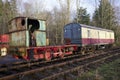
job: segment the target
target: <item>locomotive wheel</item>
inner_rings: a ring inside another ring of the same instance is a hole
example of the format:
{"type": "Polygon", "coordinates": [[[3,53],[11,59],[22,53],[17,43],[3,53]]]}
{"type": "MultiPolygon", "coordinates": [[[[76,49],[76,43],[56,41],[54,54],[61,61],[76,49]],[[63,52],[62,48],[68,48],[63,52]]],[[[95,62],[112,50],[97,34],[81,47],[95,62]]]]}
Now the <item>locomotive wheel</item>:
{"type": "Polygon", "coordinates": [[[46,61],[50,61],[52,57],[51,54],[51,52],[50,51],[46,51],[45,54],[45,59],[46,61]]]}
{"type": "Polygon", "coordinates": [[[59,49],[60,54],[60,58],[62,58],[63,60],[64,56],[65,50],[61,49],[59,49]]]}
{"type": "Polygon", "coordinates": [[[60,58],[62,58],[63,60],[64,56],[64,54],[63,52],[60,56],[60,58]]]}

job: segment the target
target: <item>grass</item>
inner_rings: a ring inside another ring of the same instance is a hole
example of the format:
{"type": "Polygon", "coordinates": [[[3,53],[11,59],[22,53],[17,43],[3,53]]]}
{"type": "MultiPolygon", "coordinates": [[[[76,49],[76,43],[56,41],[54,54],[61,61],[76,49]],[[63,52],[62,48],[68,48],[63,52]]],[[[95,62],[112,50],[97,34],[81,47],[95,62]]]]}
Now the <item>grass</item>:
{"type": "Polygon", "coordinates": [[[120,59],[119,59],[117,60],[116,60],[108,64],[106,64],[104,65],[99,68],[98,68],[95,70],[94,71],[92,70],[83,74],[82,73],[82,77],[81,75],[77,80],[120,80],[120,59]]]}

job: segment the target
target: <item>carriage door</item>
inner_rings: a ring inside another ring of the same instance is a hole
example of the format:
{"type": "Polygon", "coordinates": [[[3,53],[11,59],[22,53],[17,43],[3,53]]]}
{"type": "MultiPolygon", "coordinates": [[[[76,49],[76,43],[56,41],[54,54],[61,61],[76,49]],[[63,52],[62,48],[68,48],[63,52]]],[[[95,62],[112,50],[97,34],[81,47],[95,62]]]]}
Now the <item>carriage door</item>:
{"type": "Polygon", "coordinates": [[[70,44],[71,43],[72,35],[72,29],[68,28],[70,29],[65,29],[64,32],[64,38],[65,44],[70,44]]]}
{"type": "Polygon", "coordinates": [[[98,36],[97,43],[100,43],[100,35],[98,30],[98,36]]]}

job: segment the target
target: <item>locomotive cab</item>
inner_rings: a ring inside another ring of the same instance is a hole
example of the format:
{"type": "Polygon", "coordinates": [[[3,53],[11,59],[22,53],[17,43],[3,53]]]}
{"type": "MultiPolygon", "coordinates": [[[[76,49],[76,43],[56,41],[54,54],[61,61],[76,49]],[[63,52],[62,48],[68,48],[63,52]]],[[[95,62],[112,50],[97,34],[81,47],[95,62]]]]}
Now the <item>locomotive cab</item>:
{"type": "Polygon", "coordinates": [[[46,30],[45,21],[41,21],[33,19],[28,19],[27,22],[27,27],[29,34],[29,47],[35,47],[42,46],[46,46],[46,30]]]}
{"type": "Polygon", "coordinates": [[[46,46],[46,25],[45,20],[40,20],[31,18],[21,17],[17,17],[13,19],[8,23],[10,23],[9,28],[9,34],[8,32],[10,39],[10,45],[9,43],[10,47],[9,50],[12,55],[16,56],[20,56],[22,57],[27,55],[27,49],[31,47],[46,46]]]}

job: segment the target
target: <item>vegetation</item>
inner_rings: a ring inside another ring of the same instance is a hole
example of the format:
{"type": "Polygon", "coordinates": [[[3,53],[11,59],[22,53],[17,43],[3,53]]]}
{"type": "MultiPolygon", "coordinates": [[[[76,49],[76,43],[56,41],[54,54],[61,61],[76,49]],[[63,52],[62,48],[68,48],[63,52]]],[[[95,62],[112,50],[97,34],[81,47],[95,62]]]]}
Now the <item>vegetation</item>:
{"type": "Polygon", "coordinates": [[[79,2],[79,0],[57,0],[58,4],[59,5],[52,10],[53,11],[48,11],[44,8],[46,8],[46,6],[43,0],[41,0],[37,1],[37,0],[32,3],[26,2],[22,3],[22,1],[20,0],[0,0],[0,27],[1,31],[0,33],[6,33],[7,31],[8,21],[14,17],[18,16],[35,17],[33,18],[43,19],[47,21],[46,23],[47,25],[47,38],[49,38],[51,45],[62,44],[63,44],[63,27],[68,23],[73,22],[77,22],[83,24],[91,25],[100,27],[114,30],[115,32],[116,45],[120,45],[119,40],[120,42],[120,35],[119,31],[120,27],[120,21],[119,17],[120,13],[119,7],[117,7],[111,4],[110,1],[112,1],[114,4],[114,0],[95,0],[96,1],[100,1],[100,3],[98,7],[96,7],[96,9],[93,15],[93,17],[94,18],[90,19],[90,14],[87,13],[86,8],[79,7],[79,4],[76,5],[77,9],[77,14],[73,14],[77,16],[73,16],[72,14],[73,18],[71,20],[71,14],[72,10],[71,7],[76,8],[74,7],[73,6],[73,2],[79,2]]]}
{"type": "Polygon", "coordinates": [[[109,29],[114,29],[112,28],[116,27],[115,18],[115,13],[112,6],[108,0],[101,0],[100,3],[99,8],[97,8],[95,12],[93,17],[94,25],[104,28],[109,29]]]}
{"type": "Polygon", "coordinates": [[[77,79],[78,80],[119,80],[120,78],[120,59],[117,60],[109,64],[106,64],[96,70],[92,71],[92,70],[83,74],[82,76],[77,79]]]}
{"type": "Polygon", "coordinates": [[[12,1],[4,0],[6,1],[0,0],[0,31],[1,29],[0,33],[4,33],[8,32],[8,27],[7,29],[8,25],[8,21],[17,15],[17,11],[16,0],[10,0],[12,1]]]}
{"type": "Polygon", "coordinates": [[[115,14],[115,7],[114,9],[109,0],[101,0],[100,3],[99,7],[96,9],[93,15],[93,17],[92,24],[93,22],[92,26],[93,25],[104,28],[112,30],[115,32],[115,38],[116,40],[115,41],[117,45],[120,45],[119,43],[120,37],[119,30],[119,26],[120,26],[116,19],[117,19],[117,16],[115,14]]]}
{"type": "Polygon", "coordinates": [[[75,18],[75,22],[77,22],[81,24],[85,24],[89,25],[90,23],[90,16],[87,12],[85,8],[80,7],[80,9],[78,9],[77,18],[75,18]]]}

